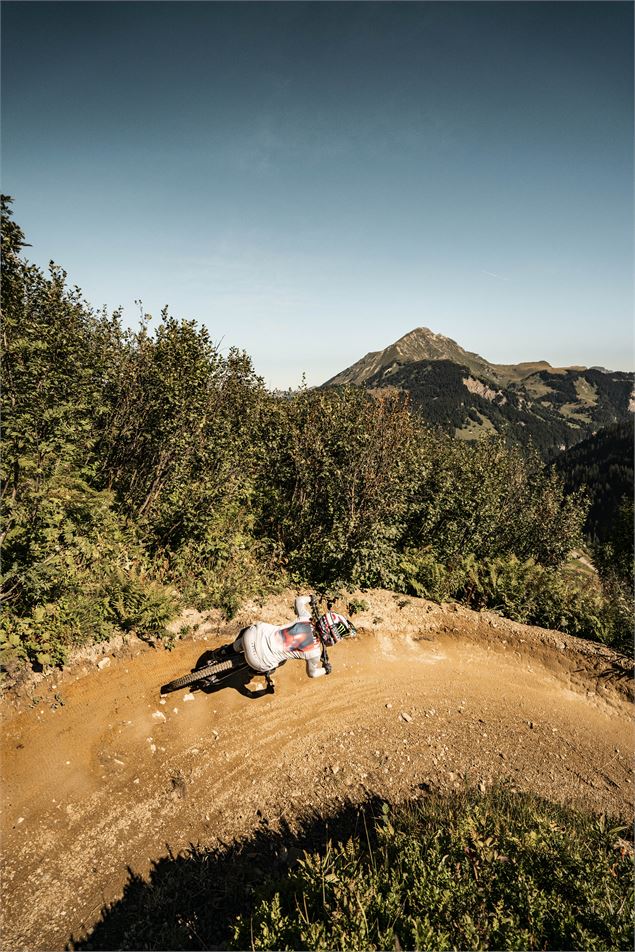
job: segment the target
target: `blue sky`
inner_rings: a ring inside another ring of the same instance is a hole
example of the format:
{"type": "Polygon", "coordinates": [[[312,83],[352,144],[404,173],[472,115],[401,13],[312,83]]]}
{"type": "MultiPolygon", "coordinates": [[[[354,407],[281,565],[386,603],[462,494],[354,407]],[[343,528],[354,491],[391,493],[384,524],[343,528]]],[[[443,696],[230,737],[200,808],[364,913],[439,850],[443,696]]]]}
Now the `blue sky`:
{"type": "Polygon", "coordinates": [[[195,318],[209,327],[215,340],[246,349],[270,386],[320,383],[369,351],[382,348],[421,324],[498,363],[532,360],[632,369],[633,5],[626,3],[29,3],[5,2],[3,6],[3,191],[13,196],[15,216],[28,235],[30,258],[42,266],[54,258],[94,306],[123,307],[128,322],[135,323],[137,298],[155,316],[166,303],[174,315],[195,318]]]}

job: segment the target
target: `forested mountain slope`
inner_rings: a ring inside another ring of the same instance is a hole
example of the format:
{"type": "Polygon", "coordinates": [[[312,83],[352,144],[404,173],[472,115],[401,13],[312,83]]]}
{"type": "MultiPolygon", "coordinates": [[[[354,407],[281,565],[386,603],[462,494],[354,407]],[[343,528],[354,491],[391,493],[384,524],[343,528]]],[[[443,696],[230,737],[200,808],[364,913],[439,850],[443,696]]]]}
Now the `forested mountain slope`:
{"type": "Polygon", "coordinates": [[[418,328],[381,352],[371,353],[327,382],[325,386],[352,384],[373,390],[394,389],[408,394],[414,406],[426,421],[461,439],[473,440],[497,433],[513,444],[537,446],[544,455],[569,447],[603,426],[632,418],[632,376],[625,373],[578,367],[553,368],[546,361],[513,365],[495,365],[476,354],[465,351],[453,341],[426,328],[418,328]]]}
{"type": "Polygon", "coordinates": [[[621,509],[630,505],[632,512],[634,489],[634,432],[632,423],[623,423],[604,428],[557,457],[554,462],[555,468],[564,480],[565,488],[569,491],[577,491],[583,487],[590,497],[590,506],[585,527],[587,532],[601,543],[610,541],[615,532],[621,509]]]}

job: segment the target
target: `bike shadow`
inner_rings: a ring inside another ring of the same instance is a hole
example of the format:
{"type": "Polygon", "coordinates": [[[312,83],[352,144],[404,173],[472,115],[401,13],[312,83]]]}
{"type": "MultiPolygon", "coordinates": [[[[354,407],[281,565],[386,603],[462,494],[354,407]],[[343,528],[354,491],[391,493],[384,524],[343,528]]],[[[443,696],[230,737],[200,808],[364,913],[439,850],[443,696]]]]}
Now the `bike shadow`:
{"type": "MultiPolygon", "coordinates": [[[[193,694],[196,690],[206,694],[215,694],[227,688],[235,690],[241,695],[252,700],[272,695],[274,690],[266,686],[262,689],[251,689],[247,686],[257,677],[250,668],[243,668],[229,674],[215,683],[200,683],[191,685],[189,689],[193,694]]],[[[206,650],[197,660],[194,670],[205,667],[218,658],[217,653],[212,650],[206,650]]]]}

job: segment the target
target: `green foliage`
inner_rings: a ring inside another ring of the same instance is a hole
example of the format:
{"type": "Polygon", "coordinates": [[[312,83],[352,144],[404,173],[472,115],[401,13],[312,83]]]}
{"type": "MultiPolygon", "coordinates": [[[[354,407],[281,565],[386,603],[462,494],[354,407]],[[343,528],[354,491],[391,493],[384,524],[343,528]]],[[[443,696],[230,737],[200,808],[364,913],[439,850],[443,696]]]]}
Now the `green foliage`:
{"type": "Polygon", "coordinates": [[[586,533],[591,545],[594,563],[600,575],[604,599],[604,611],[610,629],[619,634],[612,640],[624,651],[632,650],[632,629],[635,605],[634,596],[635,585],[634,540],[633,425],[632,421],[607,427],[557,458],[553,467],[562,475],[567,491],[579,490],[582,486],[590,498],[590,506],[585,526],[586,533]]]}
{"type": "Polygon", "coordinates": [[[451,572],[444,564],[440,563],[431,551],[425,550],[406,549],[400,559],[401,578],[399,588],[409,594],[439,602],[446,601],[454,597],[460,577],[460,572],[451,572]]]}
{"type": "Polygon", "coordinates": [[[544,468],[538,458],[508,447],[500,440],[490,440],[471,445],[445,439],[425,431],[420,434],[415,491],[409,507],[405,546],[416,548],[430,547],[440,562],[447,564],[464,553],[471,553],[481,559],[513,554],[522,559],[532,558],[544,565],[559,565],[579,540],[585,511],[581,495],[565,495],[559,477],[544,468]]]}
{"type": "Polygon", "coordinates": [[[178,594],[172,589],[161,585],[147,576],[146,571],[116,566],[108,575],[102,590],[102,597],[116,626],[124,632],[133,632],[142,639],[169,638],[165,627],[175,616],[180,605],[178,594]]]}
{"type": "Polygon", "coordinates": [[[631,580],[625,580],[613,569],[605,569],[601,576],[602,600],[602,614],[608,634],[605,640],[619,650],[628,655],[632,655],[633,645],[633,620],[635,616],[635,596],[631,580]]]}
{"type": "Polygon", "coordinates": [[[564,492],[559,477],[534,457],[496,440],[470,446],[426,429],[400,393],[371,394],[359,388],[302,390],[282,398],[268,394],[246,354],[233,349],[222,355],[206,329],[163,313],[152,333],[147,315],[136,332],[123,329],[119,316],[92,312],[77,289],[67,289],[64,272],[52,263],[47,275],[20,257],[26,241],[2,199],[3,427],[4,450],[1,465],[3,642],[5,649],[43,663],[62,660],[69,645],[102,639],[119,630],[156,637],[179,604],[174,587],[200,608],[219,606],[230,619],[246,596],[260,595],[288,581],[325,593],[353,587],[387,586],[439,599],[458,598],[475,607],[490,606],[511,616],[622,644],[627,614],[626,565],[632,563],[632,534],[618,531],[597,555],[605,593],[571,594],[556,571],[580,537],[585,510],[581,496],[564,492]]]}
{"type": "Polygon", "coordinates": [[[610,539],[603,543],[599,542],[595,545],[593,551],[595,564],[603,577],[609,579],[615,578],[629,587],[633,588],[634,554],[634,511],[633,498],[625,495],[622,499],[615,515],[610,539]]]}
{"type": "Polygon", "coordinates": [[[286,585],[287,579],[282,566],[276,563],[267,547],[259,543],[248,535],[236,536],[229,540],[220,540],[214,536],[207,542],[192,542],[184,545],[164,563],[162,574],[180,589],[189,603],[203,611],[212,607],[220,608],[229,621],[233,618],[244,600],[280,590],[286,585]]]}
{"type": "Polygon", "coordinates": [[[433,796],[414,804],[392,809],[386,804],[366,837],[354,836],[343,842],[327,842],[323,851],[307,853],[288,877],[266,883],[252,914],[239,916],[234,931],[234,947],[260,949],[466,949],[624,949],[633,946],[633,863],[626,850],[616,849],[619,832],[606,818],[583,815],[532,797],[499,790],[482,797],[470,791],[447,798],[433,796]]]}
{"type": "MultiPolygon", "coordinates": [[[[612,542],[623,515],[619,509],[633,504],[634,486],[634,433],[632,415],[629,421],[606,427],[554,458],[553,466],[563,479],[567,493],[584,488],[589,497],[590,504],[584,530],[590,538],[601,544],[612,542]]],[[[631,509],[631,518],[628,527],[628,537],[632,553],[633,525],[631,509]]]]}
{"type": "Polygon", "coordinates": [[[175,615],[180,603],[174,592],[149,579],[144,568],[144,555],[132,532],[113,511],[113,493],[92,489],[82,480],[62,469],[21,499],[28,517],[21,526],[14,525],[5,540],[5,571],[3,577],[5,607],[0,624],[0,647],[42,664],[62,664],[70,647],[106,639],[118,630],[135,631],[140,637],[163,636],[167,622],[175,615]]]}
{"type": "Polygon", "coordinates": [[[102,481],[115,490],[126,512],[141,525],[153,550],[176,550],[186,542],[214,539],[220,544],[232,545],[228,538],[244,531],[249,522],[248,508],[254,467],[257,460],[259,419],[265,396],[261,381],[256,377],[248,357],[232,349],[224,359],[210,339],[209,332],[189,321],[178,322],[165,311],[153,338],[144,327],[128,340],[109,412],[101,431],[99,470],[102,481]]]}
{"type": "Polygon", "coordinates": [[[613,591],[610,598],[599,583],[580,585],[563,571],[539,564],[533,559],[520,560],[514,555],[501,558],[479,560],[472,554],[454,560],[449,567],[439,562],[430,551],[407,550],[401,558],[402,579],[401,588],[408,593],[438,601],[457,600],[476,610],[488,609],[519,622],[559,630],[575,636],[602,641],[621,650],[625,649],[630,639],[630,616],[613,591]]]}
{"type": "Polygon", "coordinates": [[[270,415],[266,437],[268,456],[262,475],[261,505],[258,529],[281,550],[294,577],[317,585],[354,584],[391,586],[396,577],[397,549],[406,519],[416,448],[416,425],[402,399],[389,395],[374,399],[359,389],[301,391],[294,399],[280,402],[270,415]]]}
{"type": "MultiPolygon", "coordinates": [[[[48,278],[38,269],[23,262],[15,253],[21,238],[13,234],[3,261],[2,302],[3,453],[0,474],[2,490],[3,522],[2,542],[17,527],[24,527],[30,498],[39,491],[43,483],[62,468],[83,478],[89,477],[92,470],[92,450],[97,436],[95,424],[103,407],[103,382],[111,352],[111,338],[118,333],[117,323],[91,313],[83,303],[79,290],[66,290],[64,272],[51,263],[48,278]]],[[[3,235],[12,235],[15,227],[8,216],[8,205],[3,200],[3,235]]]]}
{"type": "Polygon", "coordinates": [[[99,480],[115,491],[120,507],[136,525],[160,575],[176,585],[200,608],[221,607],[228,618],[234,616],[243,598],[270,585],[270,557],[267,546],[253,538],[255,480],[262,458],[262,417],[271,402],[246,355],[233,349],[224,358],[210,339],[209,333],[192,322],[178,322],[165,311],[153,337],[145,327],[128,338],[110,411],[104,421],[99,446],[99,480]]]}

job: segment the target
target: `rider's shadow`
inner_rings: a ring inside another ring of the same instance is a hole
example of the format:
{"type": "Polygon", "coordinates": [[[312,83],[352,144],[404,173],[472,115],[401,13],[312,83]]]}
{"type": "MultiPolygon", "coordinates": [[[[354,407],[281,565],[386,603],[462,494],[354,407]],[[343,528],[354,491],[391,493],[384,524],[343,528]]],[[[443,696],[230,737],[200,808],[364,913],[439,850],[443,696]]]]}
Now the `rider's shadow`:
{"type": "MultiPolygon", "coordinates": [[[[247,666],[228,675],[218,682],[214,683],[198,682],[190,687],[191,692],[198,690],[206,694],[214,694],[226,688],[232,688],[246,698],[255,699],[270,696],[274,691],[269,687],[259,690],[248,689],[247,685],[254,679],[254,672],[247,666]]],[[[195,670],[206,666],[216,660],[217,656],[214,651],[206,650],[198,659],[195,666],[195,670]]]]}

